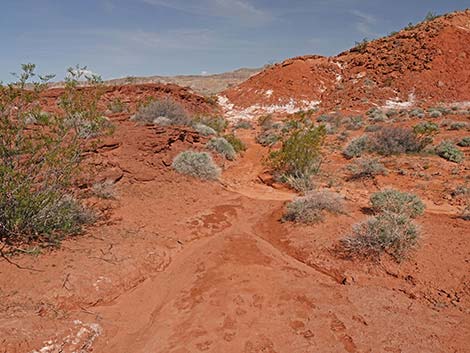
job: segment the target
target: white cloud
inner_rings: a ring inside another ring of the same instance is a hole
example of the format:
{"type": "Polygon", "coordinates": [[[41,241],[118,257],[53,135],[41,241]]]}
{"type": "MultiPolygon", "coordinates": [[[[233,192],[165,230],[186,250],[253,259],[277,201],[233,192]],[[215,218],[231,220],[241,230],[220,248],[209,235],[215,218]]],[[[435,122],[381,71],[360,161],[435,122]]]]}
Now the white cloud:
{"type": "Polygon", "coordinates": [[[371,37],[375,37],[379,35],[377,33],[373,31],[372,27],[377,24],[377,19],[373,16],[371,15],[358,10],[352,10],[351,13],[358,18],[358,20],[355,24],[356,30],[360,33],[366,36],[371,37]]]}
{"type": "Polygon", "coordinates": [[[219,17],[232,19],[240,21],[246,24],[251,24],[256,25],[270,22],[273,18],[273,14],[267,10],[259,8],[247,0],[194,0],[190,1],[182,0],[141,0],[148,4],[170,8],[189,13],[200,15],[205,15],[213,17],[219,17]]]}

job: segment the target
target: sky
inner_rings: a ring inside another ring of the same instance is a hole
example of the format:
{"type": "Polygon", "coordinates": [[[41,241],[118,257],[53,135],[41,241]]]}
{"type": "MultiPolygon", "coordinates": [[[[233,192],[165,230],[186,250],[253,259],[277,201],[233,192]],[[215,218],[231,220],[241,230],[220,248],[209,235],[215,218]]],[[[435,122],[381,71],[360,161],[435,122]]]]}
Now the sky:
{"type": "Polygon", "coordinates": [[[22,63],[36,63],[38,73],[55,75],[62,80],[68,67],[80,64],[106,79],[130,76],[192,74],[210,74],[228,71],[243,67],[258,67],[296,56],[309,54],[334,55],[348,49],[364,38],[371,39],[386,35],[407,25],[421,21],[429,11],[440,14],[470,7],[469,0],[247,0],[0,0],[0,41],[2,48],[0,56],[0,81],[11,81],[11,72],[18,72],[22,63]]]}

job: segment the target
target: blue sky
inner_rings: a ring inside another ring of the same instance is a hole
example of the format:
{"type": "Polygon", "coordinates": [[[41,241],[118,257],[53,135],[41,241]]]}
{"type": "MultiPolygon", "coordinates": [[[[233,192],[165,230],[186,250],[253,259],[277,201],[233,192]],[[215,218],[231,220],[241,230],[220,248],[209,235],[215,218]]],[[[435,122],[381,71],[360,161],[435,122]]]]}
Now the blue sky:
{"type": "Polygon", "coordinates": [[[105,79],[128,76],[216,73],[243,67],[258,67],[290,57],[307,54],[333,55],[349,48],[364,37],[373,38],[385,35],[408,24],[421,21],[428,11],[442,13],[470,7],[469,0],[291,0],[287,1],[273,0],[27,0],[2,0],[0,15],[0,41],[2,48],[0,59],[0,80],[7,81],[11,78],[9,73],[17,71],[21,63],[32,62],[37,64],[39,73],[55,73],[59,79],[63,78],[67,67],[77,64],[86,65],[105,79]]]}

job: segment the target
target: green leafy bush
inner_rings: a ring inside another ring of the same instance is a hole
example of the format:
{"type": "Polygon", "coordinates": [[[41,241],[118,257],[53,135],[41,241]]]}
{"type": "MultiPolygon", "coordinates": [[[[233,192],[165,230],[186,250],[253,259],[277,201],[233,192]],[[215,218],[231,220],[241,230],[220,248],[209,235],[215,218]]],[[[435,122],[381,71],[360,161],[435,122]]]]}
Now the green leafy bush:
{"type": "Polygon", "coordinates": [[[207,143],[207,147],[212,150],[213,150],[220,154],[225,158],[229,160],[234,160],[236,157],[236,152],[234,148],[225,138],[221,137],[214,137],[207,143]]]}
{"type": "Polygon", "coordinates": [[[459,163],[463,161],[464,160],[464,156],[462,152],[455,145],[452,141],[451,141],[445,140],[447,141],[442,141],[436,148],[436,152],[440,157],[452,162],[459,163]]]}
{"type": "Polygon", "coordinates": [[[323,219],[325,211],[337,214],[344,212],[344,199],[338,194],[324,190],[325,191],[310,191],[305,196],[296,198],[296,199],[287,205],[283,218],[284,221],[291,221],[301,223],[312,223],[320,221],[323,219]]]}
{"type": "Polygon", "coordinates": [[[236,153],[242,152],[246,150],[246,146],[239,138],[234,135],[236,134],[228,134],[223,136],[232,146],[234,149],[236,153]]]}
{"type": "Polygon", "coordinates": [[[22,66],[22,73],[18,76],[18,81],[8,85],[0,85],[0,240],[9,243],[38,241],[56,245],[63,236],[79,232],[83,224],[94,221],[90,215],[71,194],[70,187],[77,174],[82,152],[85,146],[81,138],[83,125],[88,124],[98,131],[102,126],[102,115],[98,108],[98,103],[104,91],[99,77],[95,76],[84,77],[85,68],[78,67],[69,69],[63,93],[59,100],[59,110],[54,113],[43,114],[41,110],[41,93],[47,88],[46,83],[52,76],[36,78],[35,65],[27,64],[22,66]],[[87,89],[81,89],[78,82],[84,78],[87,82],[87,89]],[[34,116],[34,126],[29,123],[34,116]]]}
{"type": "Polygon", "coordinates": [[[189,150],[181,153],[177,155],[173,161],[172,166],[179,173],[195,177],[200,179],[207,180],[215,180],[219,178],[221,172],[219,167],[215,163],[212,158],[211,154],[204,152],[197,152],[189,150]]]}
{"type": "Polygon", "coordinates": [[[378,213],[385,212],[390,212],[403,214],[411,218],[415,218],[420,215],[422,215],[426,207],[419,197],[413,194],[391,189],[387,189],[373,194],[370,198],[373,210],[378,213]]]}
{"type": "Polygon", "coordinates": [[[399,262],[403,260],[407,252],[416,245],[419,238],[419,229],[406,215],[395,213],[386,212],[380,214],[354,226],[351,234],[342,240],[341,243],[344,253],[351,257],[357,256],[378,259],[382,254],[386,253],[392,256],[395,260],[399,262]]]}
{"type": "Polygon", "coordinates": [[[308,122],[303,122],[300,127],[292,129],[287,136],[285,136],[282,142],[282,147],[278,150],[271,153],[269,157],[271,165],[276,171],[286,175],[303,176],[309,176],[318,172],[321,162],[321,148],[325,139],[326,131],[324,126],[315,127],[314,125],[308,122]]]}
{"type": "Polygon", "coordinates": [[[350,179],[355,179],[374,178],[379,175],[385,175],[387,171],[383,164],[376,159],[359,158],[361,159],[354,160],[347,168],[352,174],[350,179]]]}
{"type": "Polygon", "coordinates": [[[345,157],[349,159],[357,157],[361,157],[365,151],[367,151],[369,144],[369,139],[368,137],[364,135],[351,141],[342,152],[345,157]]]}
{"type": "Polygon", "coordinates": [[[162,124],[162,117],[169,120],[171,125],[187,125],[191,123],[191,120],[181,104],[171,99],[162,99],[160,100],[151,101],[147,104],[143,105],[131,119],[131,120],[147,124],[158,124],[160,118],[160,124],[164,125],[167,123],[162,124]]]}

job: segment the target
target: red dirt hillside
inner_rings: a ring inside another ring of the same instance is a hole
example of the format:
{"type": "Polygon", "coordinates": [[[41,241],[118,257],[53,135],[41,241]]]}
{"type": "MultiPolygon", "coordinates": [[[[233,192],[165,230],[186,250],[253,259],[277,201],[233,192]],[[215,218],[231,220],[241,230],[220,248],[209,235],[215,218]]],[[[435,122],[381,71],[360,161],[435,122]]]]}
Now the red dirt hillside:
{"type": "Polygon", "coordinates": [[[430,21],[426,21],[412,28],[405,29],[393,35],[370,42],[333,57],[308,56],[291,59],[276,65],[251,78],[237,87],[223,93],[236,107],[246,108],[256,104],[263,106],[284,105],[294,100],[298,108],[305,108],[306,102],[321,101],[321,107],[328,108],[340,107],[345,108],[361,105],[386,104],[387,100],[412,104],[420,102],[435,103],[461,102],[470,100],[470,9],[446,15],[430,21]]]}
{"type": "MultiPolygon", "coordinates": [[[[101,101],[104,107],[115,100],[119,100],[130,111],[135,111],[138,105],[145,102],[150,99],[171,99],[181,104],[189,113],[197,115],[215,113],[218,109],[216,104],[210,101],[206,98],[200,95],[193,93],[190,89],[173,84],[167,84],[153,83],[151,84],[121,85],[104,87],[105,91],[101,101]]],[[[44,102],[44,106],[49,107],[53,107],[65,89],[61,88],[52,88],[47,90],[43,94],[44,102]]]]}

